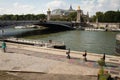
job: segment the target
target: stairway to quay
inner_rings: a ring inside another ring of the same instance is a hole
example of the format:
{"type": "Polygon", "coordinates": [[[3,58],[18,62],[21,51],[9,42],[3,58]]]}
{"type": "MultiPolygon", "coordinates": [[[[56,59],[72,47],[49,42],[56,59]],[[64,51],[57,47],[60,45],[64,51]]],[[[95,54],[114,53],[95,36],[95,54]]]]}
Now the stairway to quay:
{"type": "MultiPolygon", "coordinates": [[[[36,46],[23,44],[11,43],[7,42],[7,46],[6,53],[3,52],[1,47],[0,54],[0,77],[4,74],[8,76],[11,75],[17,77],[23,77],[19,80],[34,80],[32,79],[39,80],[78,80],[95,80],[97,79],[97,75],[100,68],[97,62],[99,59],[103,57],[103,55],[99,54],[91,53],[87,53],[87,62],[83,60],[83,54],[86,52],[72,51],[70,53],[71,59],[67,59],[66,56],[67,56],[66,53],[68,50],[64,50],[58,49],[48,48],[36,46]],[[30,77],[31,76],[33,77],[30,77]],[[65,79],[62,79],[63,78],[65,79]]],[[[116,77],[114,76],[120,77],[120,57],[118,56],[106,55],[106,65],[104,68],[110,73],[112,77],[116,77]]],[[[18,80],[16,79],[9,79],[12,80],[18,80]]],[[[4,78],[6,77],[1,77],[4,78]]]]}

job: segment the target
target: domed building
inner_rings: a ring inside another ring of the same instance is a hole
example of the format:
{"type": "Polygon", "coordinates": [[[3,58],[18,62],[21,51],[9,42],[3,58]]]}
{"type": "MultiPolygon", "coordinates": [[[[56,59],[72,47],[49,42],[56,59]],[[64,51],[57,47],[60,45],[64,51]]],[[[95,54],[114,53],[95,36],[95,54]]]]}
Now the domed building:
{"type": "Polygon", "coordinates": [[[73,7],[71,5],[70,8],[68,10],[60,9],[56,9],[51,12],[51,15],[57,15],[62,16],[62,15],[66,16],[72,12],[77,12],[71,8],[73,7]]]}
{"type": "Polygon", "coordinates": [[[57,9],[50,11],[50,8],[47,12],[47,16],[48,16],[47,20],[49,21],[50,20],[57,20],[70,21],[75,21],[79,23],[83,22],[87,23],[85,22],[89,22],[89,13],[86,14],[86,15],[82,12],[84,11],[80,9],[80,7],[79,5],[77,10],[75,10],[73,9],[71,5],[70,4],[70,8],[67,10],[61,9],[57,9]],[[76,12],[77,16],[76,14],[76,17],[72,18],[69,17],[71,16],[67,16],[71,13],[73,12],[76,12]]]}

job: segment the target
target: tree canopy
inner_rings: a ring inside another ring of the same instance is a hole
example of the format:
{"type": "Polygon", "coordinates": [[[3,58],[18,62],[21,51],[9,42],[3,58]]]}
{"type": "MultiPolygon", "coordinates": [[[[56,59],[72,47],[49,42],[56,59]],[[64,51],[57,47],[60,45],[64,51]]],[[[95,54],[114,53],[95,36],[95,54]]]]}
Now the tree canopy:
{"type": "Polygon", "coordinates": [[[46,15],[44,14],[39,14],[35,15],[33,14],[19,15],[7,14],[2,15],[0,16],[0,20],[35,20],[46,19],[46,15]]]}
{"type": "Polygon", "coordinates": [[[96,15],[95,15],[91,17],[91,21],[95,22],[96,19],[98,19],[98,22],[120,22],[120,11],[119,10],[117,11],[106,11],[105,13],[101,12],[96,12],[96,15]]]}
{"type": "MultiPolygon", "coordinates": [[[[94,21],[98,20],[98,22],[111,22],[109,23],[114,22],[118,23],[119,22],[120,24],[120,11],[118,10],[116,11],[112,11],[100,12],[96,12],[96,14],[91,17],[90,16],[90,20],[89,18],[90,22],[96,22],[94,21]]],[[[25,14],[21,15],[17,15],[9,14],[3,14],[5,15],[0,15],[0,20],[41,20],[39,19],[43,20],[47,18],[47,15],[43,14],[36,14],[38,15],[33,14],[29,14],[23,15],[25,14]]],[[[77,12],[72,12],[68,15],[66,16],[62,15],[64,16],[51,16],[51,20],[55,20],[56,22],[56,20],[65,21],[76,21],[77,12]]]]}

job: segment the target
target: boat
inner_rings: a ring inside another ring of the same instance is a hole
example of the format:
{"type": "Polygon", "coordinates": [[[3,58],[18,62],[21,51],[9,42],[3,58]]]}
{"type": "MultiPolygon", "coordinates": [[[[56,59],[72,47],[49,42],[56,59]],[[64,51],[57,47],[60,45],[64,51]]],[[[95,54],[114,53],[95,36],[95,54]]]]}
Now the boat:
{"type": "Polygon", "coordinates": [[[23,29],[27,27],[23,26],[16,26],[13,28],[18,29],[23,29]]]}
{"type": "Polygon", "coordinates": [[[86,28],[83,30],[88,31],[105,31],[105,29],[101,29],[91,28],[86,28]]]}
{"type": "Polygon", "coordinates": [[[37,26],[35,25],[27,25],[26,28],[37,28],[37,26]]]}

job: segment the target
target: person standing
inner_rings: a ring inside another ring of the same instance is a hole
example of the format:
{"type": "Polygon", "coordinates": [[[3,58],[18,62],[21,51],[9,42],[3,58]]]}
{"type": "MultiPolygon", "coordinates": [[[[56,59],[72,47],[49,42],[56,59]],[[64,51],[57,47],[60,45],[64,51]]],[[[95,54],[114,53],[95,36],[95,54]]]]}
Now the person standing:
{"type": "Polygon", "coordinates": [[[6,44],[4,40],[2,43],[2,47],[4,54],[6,51],[6,44]]]}

